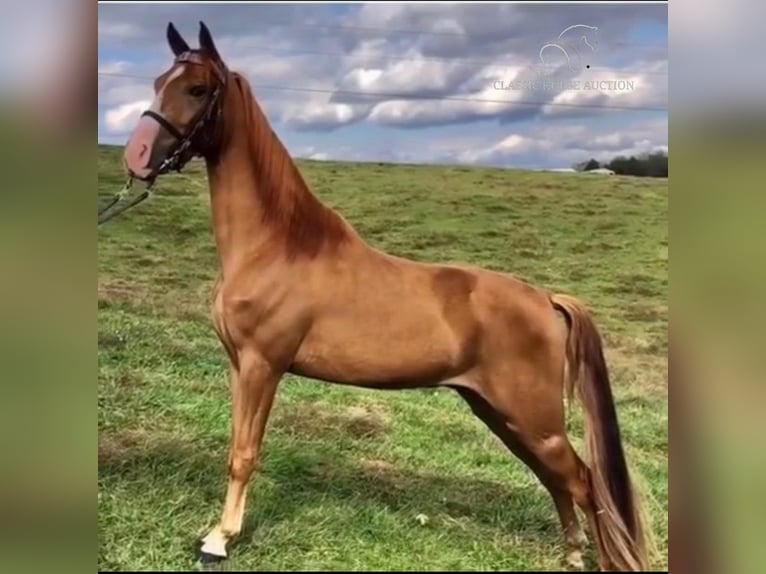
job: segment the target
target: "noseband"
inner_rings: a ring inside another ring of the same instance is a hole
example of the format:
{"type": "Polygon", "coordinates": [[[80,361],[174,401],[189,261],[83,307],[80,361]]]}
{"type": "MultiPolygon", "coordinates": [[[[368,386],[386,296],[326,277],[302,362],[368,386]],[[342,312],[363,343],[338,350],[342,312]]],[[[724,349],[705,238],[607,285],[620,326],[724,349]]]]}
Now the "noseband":
{"type": "MultiPolygon", "coordinates": [[[[185,135],[160,114],[151,110],[144,111],[141,115],[151,117],[178,141],[172,151],[146,178],[147,188],[135,199],[118,210],[108,214],[107,211],[122,200],[132,186],[133,176],[129,177],[124,187],[107,205],[99,209],[98,218],[99,225],[142,202],[150,196],[151,187],[157,177],[172,170],[179,172],[194,157],[213,152],[220,141],[222,130],[221,118],[223,105],[223,93],[226,86],[226,70],[220,68],[218,64],[209,60],[218,81],[206,106],[197,117],[191,129],[185,135]]],[[[188,51],[176,56],[174,63],[187,63],[195,65],[206,65],[200,53],[188,51]]]]}

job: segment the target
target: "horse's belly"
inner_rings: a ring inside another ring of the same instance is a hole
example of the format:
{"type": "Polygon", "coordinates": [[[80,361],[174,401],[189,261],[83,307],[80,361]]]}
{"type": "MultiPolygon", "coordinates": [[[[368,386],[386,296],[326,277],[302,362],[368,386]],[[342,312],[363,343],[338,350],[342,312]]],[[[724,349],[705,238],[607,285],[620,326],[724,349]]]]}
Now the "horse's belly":
{"type": "Polygon", "coordinates": [[[378,387],[398,388],[434,384],[451,376],[460,367],[461,341],[446,325],[437,321],[430,321],[424,324],[381,325],[377,327],[360,327],[344,329],[338,324],[336,329],[330,328],[312,331],[307,337],[290,370],[297,374],[338,383],[378,387]]]}

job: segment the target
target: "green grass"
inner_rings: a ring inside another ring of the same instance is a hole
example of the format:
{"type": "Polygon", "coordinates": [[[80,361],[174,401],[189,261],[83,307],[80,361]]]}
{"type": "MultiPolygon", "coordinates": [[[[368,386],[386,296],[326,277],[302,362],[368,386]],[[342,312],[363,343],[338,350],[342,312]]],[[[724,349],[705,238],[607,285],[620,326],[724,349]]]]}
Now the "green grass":
{"type": "MultiPolygon", "coordinates": [[[[251,484],[243,533],[231,553],[231,570],[553,570],[563,567],[561,535],[552,501],[525,466],[505,450],[453,391],[443,390],[380,391],[342,387],[288,375],[280,387],[264,443],[262,469],[251,484]]],[[[300,162],[301,169],[318,197],[338,210],[376,247],[418,260],[466,262],[514,273],[538,284],[580,296],[593,310],[604,335],[629,461],[645,482],[659,551],[655,568],[667,569],[668,443],[667,375],[668,281],[667,181],[455,167],[300,162]]],[[[210,324],[209,300],[217,265],[211,230],[208,190],[201,166],[196,162],[184,173],[159,180],[155,198],[99,228],[99,474],[99,569],[135,570],[192,568],[196,539],[216,522],[223,500],[229,432],[228,364],[210,324]]],[[[99,148],[99,195],[104,200],[123,184],[118,149],[99,148]]],[[[573,443],[582,450],[579,406],[571,424],[573,443]]]]}

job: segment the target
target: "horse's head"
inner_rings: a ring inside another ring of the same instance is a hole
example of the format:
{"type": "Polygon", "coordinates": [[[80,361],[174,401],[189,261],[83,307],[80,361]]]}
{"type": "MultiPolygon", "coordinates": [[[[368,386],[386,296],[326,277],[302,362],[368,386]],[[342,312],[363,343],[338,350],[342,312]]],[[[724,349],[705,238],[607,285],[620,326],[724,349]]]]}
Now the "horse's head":
{"type": "Polygon", "coordinates": [[[195,155],[207,157],[215,153],[220,145],[223,97],[228,71],[215,46],[211,35],[205,24],[200,22],[199,49],[192,50],[170,22],[167,28],[167,40],[175,58],[170,68],[154,80],[155,98],[150,108],[143,113],[126,146],[123,160],[125,167],[132,177],[151,182],[159,175],[171,169],[179,170],[195,155]]]}
{"type": "Polygon", "coordinates": [[[599,45],[598,36],[595,34],[589,36],[584,34],[581,38],[582,42],[590,48],[594,52],[598,50],[599,45]]]}
{"type": "Polygon", "coordinates": [[[598,27],[594,26],[589,26],[583,25],[581,28],[584,33],[581,35],[580,40],[592,50],[590,51],[597,51],[599,46],[598,31],[598,27]]]}

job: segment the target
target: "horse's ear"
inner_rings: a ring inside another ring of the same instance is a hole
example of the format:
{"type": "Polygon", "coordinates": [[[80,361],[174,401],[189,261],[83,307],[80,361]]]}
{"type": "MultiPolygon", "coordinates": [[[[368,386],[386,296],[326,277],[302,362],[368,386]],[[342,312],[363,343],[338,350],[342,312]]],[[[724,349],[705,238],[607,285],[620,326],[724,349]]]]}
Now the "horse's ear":
{"type": "Polygon", "coordinates": [[[179,55],[190,50],[189,44],[184,40],[174,26],[172,22],[169,22],[167,29],[167,37],[168,43],[175,56],[179,55]]]}
{"type": "Polygon", "coordinates": [[[215,45],[211,34],[204,22],[200,21],[199,42],[200,48],[207,52],[214,59],[219,62],[222,61],[215,45]]]}

